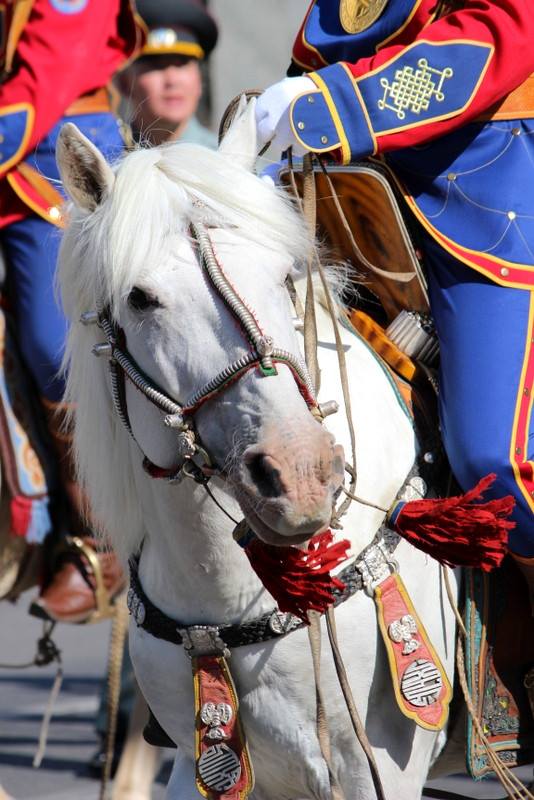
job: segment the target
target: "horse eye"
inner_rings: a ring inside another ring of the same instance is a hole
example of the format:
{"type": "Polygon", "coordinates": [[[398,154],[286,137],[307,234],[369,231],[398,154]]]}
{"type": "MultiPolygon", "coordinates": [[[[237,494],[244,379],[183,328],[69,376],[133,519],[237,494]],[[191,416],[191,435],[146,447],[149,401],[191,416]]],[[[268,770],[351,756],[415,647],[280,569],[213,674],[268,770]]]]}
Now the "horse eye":
{"type": "Polygon", "coordinates": [[[129,293],[127,301],[129,306],[136,311],[144,311],[150,308],[158,307],[160,304],[156,298],[149,296],[145,291],[135,286],[129,293]]]}

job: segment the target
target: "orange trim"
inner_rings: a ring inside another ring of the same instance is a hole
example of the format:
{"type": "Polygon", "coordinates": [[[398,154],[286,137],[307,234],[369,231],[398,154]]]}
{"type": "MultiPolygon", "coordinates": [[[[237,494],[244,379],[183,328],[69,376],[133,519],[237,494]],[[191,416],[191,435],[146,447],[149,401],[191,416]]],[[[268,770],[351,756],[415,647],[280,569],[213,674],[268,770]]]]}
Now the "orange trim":
{"type": "Polygon", "coordinates": [[[62,206],[64,202],[62,195],[35,169],[25,162],[22,162],[17,165],[16,169],[22,176],[39,194],[50,206],[62,206]]]}
{"type": "Polygon", "coordinates": [[[143,48],[139,54],[139,57],[149,55],[178,54],[201,60],[206,56],[203,49],[199,44],[192,42],[178,41],[170,45],[165,45],[159,46],[147,44],[143,48]]]}
{"type": "Polygon", "coordinates": [[[387,364],[393,370],[401,376],[404,380],[409,382],[413,381],[417,371],[417,365],[391,341],[383,328],[365,312],[351,308],[348,314],[351,324],[372,348],[387,364]]]}
{"type": "Polygon", "coordinates": [[[112,110],[110,98],[110,93],[107,87],[102,87],[98,89],[80,96],[69,105],[63,113],[63,117],[86,114],[103,113],[109,112],[112,110]]]}
{"type": "Polygon", "coordinates": [[[475,119],[474,122],[483,121],[497,120],[524,119],[534,117],[534,74],[528,77],[524,82],[485,112],[475,119]]]}
{"type": "Polygon", "coordinates": [[[34,0],[18,0],[14,6],[6,47],[5,64],[5,72],[11,72],[13,60],[20,37],[24,28],[28,21],[34,4],[34,0]]]}
{"type": "Polygon", "coordinates": [[[65,227],[65,221],[59,209],[54,213],[51,209],[57,209],[57,206],[40,205],[37,201],[33,199],[17,180],[19,173],[15,171],[8,174],[6,178],[9,184],[15,193],[23,202],[27,206],[38,215],[55,226],[61,228],[65,227]]]}
{"type": "Polygon", "coordinates": [[[516,481],[530,508],[534,513],[534,462],[528,460],[527,451],[529,440],[529,430],[533,404],[534,370],[534,291],[531,291],[530,298],[529,318],[526,335],[525,354],[517,398],[510,448],[510,460],[516,481]]]}
{"type": "Polygon", "coordinates": [[[26,127],[17,151],[7,161],[0,163],[0,171],[3,175],[19,160],[25,151],[29,142],[34,121],[35,114],[34,107],[28,103],[22,102],[3,107],[0,111],[0,116],[7,116],[20,111],[27,111],[26,127]]]}

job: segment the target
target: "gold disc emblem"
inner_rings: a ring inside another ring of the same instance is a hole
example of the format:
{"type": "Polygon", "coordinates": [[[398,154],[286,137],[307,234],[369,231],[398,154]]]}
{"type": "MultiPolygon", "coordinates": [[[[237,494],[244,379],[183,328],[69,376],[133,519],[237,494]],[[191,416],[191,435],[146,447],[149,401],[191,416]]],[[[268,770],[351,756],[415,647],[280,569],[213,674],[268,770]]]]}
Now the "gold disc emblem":
{"type": "Polygon", "coordinates": [[[353,34],[361,32],[367,29],[376,21],[383,11],[388,1],[389,0],[340,0],[340,21],[343,28],[347,33],[353,34]]]}

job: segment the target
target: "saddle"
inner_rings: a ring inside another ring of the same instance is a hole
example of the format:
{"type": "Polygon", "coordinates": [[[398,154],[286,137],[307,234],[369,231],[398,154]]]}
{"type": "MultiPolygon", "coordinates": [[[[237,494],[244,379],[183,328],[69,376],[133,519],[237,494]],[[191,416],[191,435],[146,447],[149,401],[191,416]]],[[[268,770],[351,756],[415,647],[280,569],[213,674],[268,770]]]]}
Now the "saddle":
{"type": "MultiPolygon", "coordinates": [[[[386,316],[386,321],[390,323],[404,310],[427,314],[429,310],[427,286],[418,249],[414,242],[415,231],[407,210],[402,205],[402,197],[386,168],[378,162],[368,161],[347,166],[313,166],[315,186],[317,229],[319,239],[327,243],[329,255],[333,260],[351,263],[360,294],[363,288],[378,300],[386,316]]],[[[295,169],[294,176],[299,193],[303,195],[303,172],[295,169]]],[[[290,183],[289,169],[281,172],[280,179],[285,186],[290,183]]]]}

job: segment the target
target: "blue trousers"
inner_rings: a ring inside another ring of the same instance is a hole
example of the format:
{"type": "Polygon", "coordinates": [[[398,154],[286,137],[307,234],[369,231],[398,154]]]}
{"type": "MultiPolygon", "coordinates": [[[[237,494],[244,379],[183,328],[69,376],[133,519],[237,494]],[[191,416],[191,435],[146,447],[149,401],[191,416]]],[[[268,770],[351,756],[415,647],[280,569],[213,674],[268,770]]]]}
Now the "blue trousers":
{"type": "Polygon", "coordinates": [[[67,324],[55,295],[54,281],[61,231],[40,217],[32,216],[0,231],[0,237],[8,266],[8,295],[15,319],[18,343],[23,357],[41,395],[54,402],[61,401],[65,384],[59,373],[67,330],[67,324]]]}
{"type": "MultiPolygon", "coordinates": [[[[24,359],[41,395],[54,402],[62,400],[65,383],[59,373],[64,349],[67,325],[56,296],[55,275],[61,231],[36,215],[33,215],[0,231],[0,240],[7,259],[9,299],[15,314],[19,345],[24,359]]],[[[59,185],[59,176],[55,159],[55,149],[59,132],[64,122],[73,122],[98,147],[108,160],[115,161],[123,153],[124,144],[116,118],[110,112],[69,116],[58,123],[28,156],[27,161],[36,170],[59,185]]]]}
{"type": "Polygon", "coordinates": [[[534,365],[534,291],[501,287],[455,259],[425,234],[424,250],[426,258],[432,312],[440,343],[441,359],[440,392],[440,414],[443,440],[453,472],[464,491],[474,486],[480,478],[492,472],[497,473],[497,479],[488,493],[489,497],[514,496],[516,504],[513,516],[516,526],[511,532],[509,544],[512,551],[526,557],[534,557],[534,421],[532,417],[532,400],[534,365]]]}

